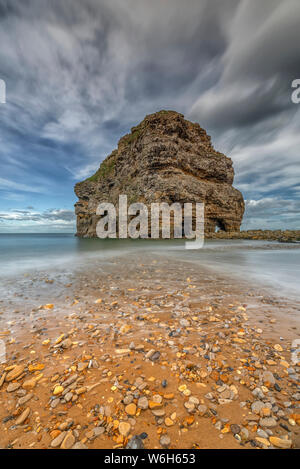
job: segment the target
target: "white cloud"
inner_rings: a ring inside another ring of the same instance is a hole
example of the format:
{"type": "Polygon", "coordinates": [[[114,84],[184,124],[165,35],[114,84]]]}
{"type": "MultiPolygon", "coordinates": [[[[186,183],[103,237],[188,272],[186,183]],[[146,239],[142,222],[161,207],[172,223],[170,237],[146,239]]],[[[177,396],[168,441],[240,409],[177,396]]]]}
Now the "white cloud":
{"type": "Polygon", "coordinates": [[[257,200],[251,199],[245,201],[245,212],[242,229],[300,229],[299,223],[300,211],[300,200],[287,200],[289,199],[269,198],[264,198],[257,200]]]}
{"type": "Polygon", "coordinates": [[[0,189],[2,189],[7,190],[7,189],[16,191],[29,192],[37,193],[41,193],[45,190],[41,187],[39,187],[32,185],[25,184],[9,180],[4,178],[0,178],[0,189]]]}
{"type": "Polygon", "coordinates": [[[32,224],[32,223],[40,225],[57,225],[57,224],[69,226],[74,226],[75,216],[73,211],[64,209],[55,209],[49,210],[42,212],[35,211],[31,209],[25,210],[21,210],[15,209],[7,212],[0,213],[0,222],[20,222],[22,226],[25,224],[32,224]]]}

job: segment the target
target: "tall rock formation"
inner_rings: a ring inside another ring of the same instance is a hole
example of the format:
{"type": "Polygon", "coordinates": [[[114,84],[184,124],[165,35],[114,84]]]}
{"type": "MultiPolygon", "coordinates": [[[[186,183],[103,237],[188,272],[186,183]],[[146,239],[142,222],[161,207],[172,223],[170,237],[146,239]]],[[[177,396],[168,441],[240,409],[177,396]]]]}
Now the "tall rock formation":
{"type": "Polygon", "coordinates": [[[102,202],[111,202],[117,206],[120,194],[127,194],[129,203],[142,202],[148,205],[154,202],[166,202],[170,204],[174,202],[205,202],[205,231],[214,232],[216,228],[229,232],[239,231],[244,211],[244,202],[242,194],[233,187],[234,171],[231,159],[214,150],[207,132],[198,124],[185,120],[183,115],[173,111],[161,111],[145,117],[139,125],[131,129],[131,133],[126,135],[119,140],[118,147],[103,161],[98,170],[93,176],[75,185],[75,192],[79,199],[75,206],[77,218],[77,237],[96,237],[96,225],[99,218],[96,214],[96,206],[102,202]]]}

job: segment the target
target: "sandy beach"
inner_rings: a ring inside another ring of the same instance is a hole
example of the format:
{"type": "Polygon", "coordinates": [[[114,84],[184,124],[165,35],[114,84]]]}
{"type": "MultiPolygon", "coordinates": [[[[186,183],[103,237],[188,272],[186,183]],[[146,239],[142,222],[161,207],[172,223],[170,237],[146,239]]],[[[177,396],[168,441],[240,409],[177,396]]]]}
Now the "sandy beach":
{"type": "Polygon", "coordinates": [[[6,343],[6,363],[0,365],[0,446],[4,448],[164,448],[292,448],[300,446],[299,363],[292,361],[292,343],[299,335],[299,305],[285,298],[275,297],[242,279],[238,282],[189,262],[179,262],[164,255],[158,256],[137,253],[137,256],[120,256],[103,263],[95,262],[92,269],[72,274],[71,279],[57,277],[25,278],[24,282],[31,282],[36,296],[15,298],[13,304],[1,304],[0,337],[6,343]]]}

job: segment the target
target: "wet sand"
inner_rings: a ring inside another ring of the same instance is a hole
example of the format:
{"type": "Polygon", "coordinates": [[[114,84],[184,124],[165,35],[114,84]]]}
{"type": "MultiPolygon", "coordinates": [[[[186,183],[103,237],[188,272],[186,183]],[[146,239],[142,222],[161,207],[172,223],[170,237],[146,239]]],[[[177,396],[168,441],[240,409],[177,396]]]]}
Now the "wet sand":
{"type": "Polygon", "coordinates": [[[92,265],[89,269],[71,272],[41,273],[21,277],[18,293],[3,299],[0,308],[0,338],[6,342],[6,363],[0,366],[0,447],[25,448],[124,448],[134,435],[144,435],[136,440],[146,448],[247,448],[300,447],[299,366],[291,360],[291,342],[299,337],[299,305],[289,299],[276,296],[242,279],[238,282],[193,264],[164,257],[139,253],[135,256],[121,257],[92,265]]]}

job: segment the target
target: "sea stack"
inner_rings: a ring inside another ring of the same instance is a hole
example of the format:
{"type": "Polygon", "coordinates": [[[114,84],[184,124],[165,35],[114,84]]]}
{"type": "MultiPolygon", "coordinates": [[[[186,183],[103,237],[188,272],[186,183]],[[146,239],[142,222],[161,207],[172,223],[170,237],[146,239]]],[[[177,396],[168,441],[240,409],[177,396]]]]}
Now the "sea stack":
{"type": "Polygon", "coordinates": [[[205,231],[209,233],[219,229],[228,232],[239,232],[244,210],[244,202],[242,194],[233,187],[234,171],[231,159],[213,148],[210,137],[200,125],[186,120],[183,115],[177,112],[164,110],[145,117],[141,123],[131,129],[131,133],[124,136],[119,140],[118,147],[101,164],[97,172],[89,178],[75,185],[75,192],[79,200],[74,206],[77,217],[77,237],[96,237],[96,226],[99,218],[96,214],[97,205],[102,202],[109,202],[117,206],[120,194],[128,195],[128,204],[135,202],[142,202],[148,206],[153,202],[165,202],[169,204],[176,202],[183,204],[187,202],[205,202],[205,231]]]}

